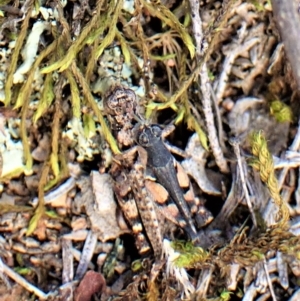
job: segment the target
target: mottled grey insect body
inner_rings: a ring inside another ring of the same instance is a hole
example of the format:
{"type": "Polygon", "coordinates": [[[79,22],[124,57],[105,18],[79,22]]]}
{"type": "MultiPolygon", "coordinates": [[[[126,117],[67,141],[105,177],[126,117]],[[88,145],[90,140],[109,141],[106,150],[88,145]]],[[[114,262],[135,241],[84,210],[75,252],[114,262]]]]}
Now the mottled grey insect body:
{"type": "Polygon", "coordinates": [[[132,131],[135,122],[134,117],[136,115],[137,97],[133,90],[119,85],[114,85],[106,94],[104,98],[104,109],[110,123],[111,128],[121,150],[123,150],[122,154],[114,157],[115,161],[110,171],[110,173],[114,180],[114,188],[116,197],[121,208],[136,238],[136,246],[141,254],[147,253],[150,249],[145,236],[142,233],[144,227],[146,234],[153,249],[155,257],[159,258],[162,251],[163,234],[156,213],[154,202],[151,196],[145,187],[144,170],[143,161],[146,166],[146,160],[143,160],[142,156],[139,152],[140,147],[133,146],[135,142],[132,131]]]}
{"type": "Polygon", "coordinates": [[[185,229],[191,237],[192,239],[196,239],[197,232],[192,220],[191,214],[189,209],[184,198],[183,192],[179,184],[177,177],[176,171],[174,165],[174,158],[164,144],[161,137],[163,131],[156,125],[151,125],[149,126],[143,126],[141,131],[142,132],[138,133],[137,140],[138,143],[147,150],[148,158],[147,163],[152,170],[159,183],[166,189],[177,206],[184,219],[186,223],[185,229]]]}

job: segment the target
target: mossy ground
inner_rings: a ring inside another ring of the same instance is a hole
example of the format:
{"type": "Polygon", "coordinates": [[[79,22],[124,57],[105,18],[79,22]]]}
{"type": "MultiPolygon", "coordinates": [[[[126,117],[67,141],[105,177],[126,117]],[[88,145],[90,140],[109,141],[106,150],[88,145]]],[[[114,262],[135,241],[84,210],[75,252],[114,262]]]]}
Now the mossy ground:
{"type": "MultiPolygon", "coordinates": [[[[296,220],[299,214],[297,180],[297,161],[290,169],[285,167],[285,174],[275,171],[271,154],[278,156],[286,151],[295,137],[299,112],[298,99],[291,71],[284,54],[269,2],[231,1],[204,1],[199,4],[203,37],[197,41],[194,12],[189,9],[194,1],[110,1],[106,0],[90,1],[42,2],[29,0],[24,2],[1,1],[1,100],[3,104],[0,128],[4,134],[1,149],[2,157],[13,162],[14,158],[7,157],[9,141],[22,141],[24,164],[13,166],[2,178],[1,231],[3,235],[3,261],[15,269],[37,287],[48,292],[61,286],[62,258],[52,250],[34,253],[26,241],[32,237],[38,249],[46,242],[55,242],[60,250],[61,235],[71,231],[74,217],[69,205],[63,209],[49,208],[43,203],[45,192],[65,181],[70,175],[70,165],[78,165],[81,171],[89,172],[98,168],[107,143],[113,155],[120,153],[102,110],[103,91],[98,88],[99,78],[107,78],[109,82],[119,82],[135,90],[144,109],[144,117],[163,124],[173,122],[176,126],[176,134],[170,140],[183,149],[189,136],[196,131],[207,154],[205,169],[223,176],[223,198],[218,196],[215,226],[207,230],[210,235],[216,230],[222,230],[222,239],[204,249],[176,241],[173,246],[179,257],[171,264],[188,270],[191,284],[198,289],[202,271],[210,271],[209,285],[204,293],[197,291],[189,295],[196,300],[241,300],[257,277],[260,263],[270,264],[276,258],[276,252],[284,253],[286,265],[298,265],[298,237],[290,233],[290,215],[296,220]],[[249,174],[253,205],[258,222],[256,231],[251,230],[251,218],[247,221],[249,210],[241,195],[233,189],[233,199],[241,198],[240,202],[229,201],[231,188],[240,180],[229,141],[233,136],[238,137],[249,174]],[[239,265],[240,272],[236,277],[236,286],[229,292],[227,279],[231,274],[230,266],[234,263],[239,265]],[[264,213],[271,196],[274,202],[278,220],[277,226],[264,213]],[[202,84],[207,76],[212,94],[210,108],[205,105],[205,89],[202,84]],[[217,139],[224,158],[218,159],[211,133],[212,128],[218,133],[217,139]],[[29,205],[33,196],[39,196],[39,203],[35,210],[29,205]],[[228,215],[219,216],[223,204],[228,215]],[[48,263],[43,259],[47,252],[48,263]]],[[[163,266],[156,274],[152,267],[152,261],[147,257],[148,266],[143,266],[127,279],[124,273],[115,273],[112,279],[116,282],[122,280],[128,287],[121,292],[110,291],[113,300],[135,300],[139,299],[159,300],[179,300],[185,296],[185,288],[179,285],[177,275],[166,275],[163,266]]],[[[281,286],[275,269],[269,273],[278,282],[273,289],[280,300],[285,300],[298,289],[297,276],[298,268],[288,272],[290,286],[286,288],[281,286]]],[[[215,207],[211,203],[213,197],[200,191],[208,207],[215,207]]],[[[268,297],[269,289],[266,285],[266,292],[262,289],[258,294],[268,297]]],[[[133,257],[125,256],[127,270],[133,257]]],[[[16,298],[21,296],[20,290],[13,287],[16,298]]],[[[75,243],[74,248],[81,249],[84,242],[75,243]]],[[[8,291],[7,286],[3,284],[3,291],[8,291]]],[[[2,167],[8,168],[5,160],[2,167]]]]}

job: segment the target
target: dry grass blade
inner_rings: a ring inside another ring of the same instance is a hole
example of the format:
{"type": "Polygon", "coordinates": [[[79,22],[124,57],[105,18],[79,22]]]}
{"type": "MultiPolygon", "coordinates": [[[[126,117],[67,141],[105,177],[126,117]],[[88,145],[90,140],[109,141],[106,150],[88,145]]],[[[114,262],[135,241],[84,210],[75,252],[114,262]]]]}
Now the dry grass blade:
{"type": "Polygon", "coordinates": [[[39,183],[38,195],[39,201],[38,205],[33,216],[30,221],[26,234],[28,236],[32,234],[36,229],[38,226],[38,224],[41,219],[45,213],[44,194],[44,188],[47,182],[50,166],[49,168],[49,164],[45,164],[42,173],[39,183]]]}

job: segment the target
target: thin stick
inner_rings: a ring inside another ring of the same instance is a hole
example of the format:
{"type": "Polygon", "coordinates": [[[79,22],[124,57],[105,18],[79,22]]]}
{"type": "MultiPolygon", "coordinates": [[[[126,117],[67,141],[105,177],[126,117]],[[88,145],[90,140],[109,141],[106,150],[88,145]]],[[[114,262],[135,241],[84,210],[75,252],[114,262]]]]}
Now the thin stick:
{"type": "MultiPolygon", "coordinates": [[[[224,157],[224,155],[219,142],[213,114],[212,105],[211,101],[212,97],[211,93],[212,89],[209,78],[206,62],[204,59],[200,72],[200,78],[201,80],[200,87],[202,94],[202,100],[203,110],[205,117],[208,135],[208,137],[212,151],[218,166],[223,173],[229,173],[229,168],[227,162],[224,157]]],[[[203,53],[202,44],[203,38],[202,23],[199,12],[200,9],[198,0],[189,0],[192,12],[192,16],[193,32],[196,44],[196,54],[198,59],[202,59],[208,55],[203,53]]]]}
{"type": "Polygon", "coordinates": [[[55,296],[53,295],[57,294],[53,292],[46,294],[42,291],[27,281],[22,277],[6,265],[3,262],[1,258],[0,259],[0,270],[10,278],[23,287],[28,291],[34,294],[38,297],[43,300],[49,300],[47,299],[51,296],[55,296]]]}
{"type": "Polygon", "coordinates": [[[270,277],[268,270],[266,258],[264,256],[263,263],[264,269],[266,274],[266,278],[268,283],[269,288],[273,301],[277,301],[277,300],[274,290],[270,277]]]}
{"type": "Polygon", "coordinates": [[[251,214],[254,226],[257,227],[257,223],[255,215],[251,201],[249,193],[247,187],[245,177],[240,150],[239,144],[237,140],[238,139],[231,139],[230,143],[232,144],[235,154],[236,155],[240,173],[240,177],[242,185],[243,190],[245,197],[250,213],[251,214]]]}

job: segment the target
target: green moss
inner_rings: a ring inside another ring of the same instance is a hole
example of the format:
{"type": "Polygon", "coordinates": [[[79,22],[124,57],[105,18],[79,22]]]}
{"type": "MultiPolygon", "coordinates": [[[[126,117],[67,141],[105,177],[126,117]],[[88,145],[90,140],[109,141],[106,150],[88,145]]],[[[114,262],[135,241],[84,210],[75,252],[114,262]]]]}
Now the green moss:
{"type": "Polygon", "coordinates": [[[179,253],[179,255],[174,261],[174,263],[177,267],[182,268],[191,268],[199,266],[207,260],[210,254],[200,247],[197,247],[193,245],[194,244],[190,242],[178,241],[174,241],[171,245],[174,249],[175,251],[179,253]]]}

